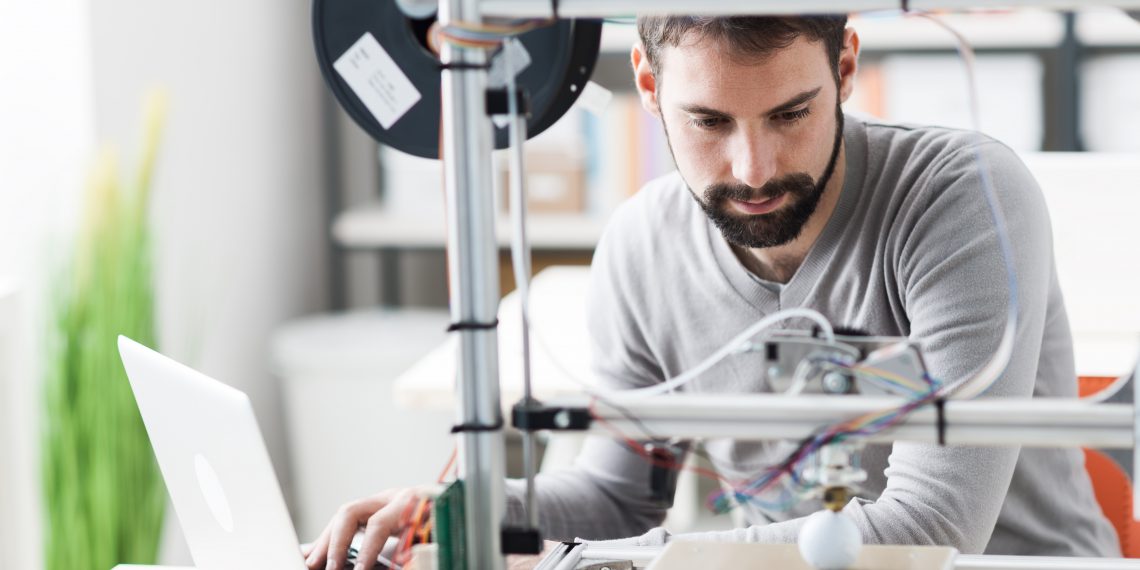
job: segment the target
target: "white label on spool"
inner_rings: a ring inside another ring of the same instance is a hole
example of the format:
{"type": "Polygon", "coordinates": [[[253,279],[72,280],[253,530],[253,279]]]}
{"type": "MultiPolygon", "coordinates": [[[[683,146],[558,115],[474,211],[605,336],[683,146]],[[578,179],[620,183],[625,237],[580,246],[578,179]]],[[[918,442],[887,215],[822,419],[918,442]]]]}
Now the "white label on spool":
{"type": "Polygon", "coordinates": [[[409,79],[371,33],[365,33],[355,44],[335,61],[334,68],[383,127],[387,130],[421,99],[421,95],[409,79]]]}

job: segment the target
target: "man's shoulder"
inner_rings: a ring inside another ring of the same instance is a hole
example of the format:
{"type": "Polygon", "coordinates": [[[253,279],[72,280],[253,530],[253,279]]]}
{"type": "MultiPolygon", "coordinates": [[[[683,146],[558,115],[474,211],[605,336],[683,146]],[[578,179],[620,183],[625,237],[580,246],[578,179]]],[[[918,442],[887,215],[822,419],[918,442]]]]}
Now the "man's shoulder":
{"type": "Polygon", "coordinates": [[[986,134],[975,131],[951,127],[895,122],[863,117],[868,143],[868,160],[871,165],[880,165],[885,169],[891,168],[912,170],[937,168],[957,159],[974,159],[978,154],[987,155],[1013,156],[1013,151],[1003,143],[986,134]]]}
{"type": "Polygon", "coordinates": [[[1036,183],[1016,152],[1002,142],[984,133],[948,127],[892,123],[873,119],[865,121],[867,147],[865,180],[879,199],[908,201],[923,204],[935,199],[972,198],[980,197],[977,187],[984,171],[994,183],[1001,182],[999,190],[1017,200],[1037,201],[1039,192],[1036,183]]]}

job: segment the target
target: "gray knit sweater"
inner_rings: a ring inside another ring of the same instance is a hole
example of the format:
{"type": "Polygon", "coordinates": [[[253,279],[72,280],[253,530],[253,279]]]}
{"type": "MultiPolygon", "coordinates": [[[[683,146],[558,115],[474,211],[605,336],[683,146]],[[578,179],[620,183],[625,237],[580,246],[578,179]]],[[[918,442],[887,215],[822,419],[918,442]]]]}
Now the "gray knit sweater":
{"type": "MultiPolygon", "coordinates": [[[[594,257],[589,295],[589,325],[594,347],[594,369],[601,383],[612,388],[644,387],[687,370],[758,319],[783,308],[811,306],[835,323],[880,335],[905,335],[920,342],[931,374],[947,382],[966,377],[989,359],[1002,334],[1008,298],[1004,267],[980,183],[975,150],[984,157],[1009,225],[1019,285],[1020,309],[1014,354],[1003,376],[983,397],[1075,397],[1076,389],[1070,331],[1054,267],[1049,217],[1037,184],[1012,151],[994,140],[964,131],[879,124],[848,116],[845,131],[846,174],[838,204],[825,229],[792,279],[782,288],[765,287],[743,266],[695,202],[676,173],[650,183],[616,211],[594,257]]],[[[867,544],[951,545],[964,553],[1119,556],[1116,534],[1098,509],[1079,450],[952,447],[898,443],[866,447],[861,460],[870,478],[845,511],[859,527],[867,544]]],[[[591,438],[573,469],[540,476],[537,484],[541,523],[548,538],[627,539],[638,544],[659,544],[674,538],[793,543],[803,518],[821,506],[808,500],[788,513],[747,508],[749,527],[723,532],[671,537],[658,527],[666,512],[649,500],[649,466],[615,440],[591,438]]],[[[749,477],[788,454],[792,443],[712,440],[703,443],[717,469],[733,481],[749,477]]],[[[759,376],[763,355],[739,355],[726,360],[684,389],[698,393],[744,393],[769,391],[759,376]]],[[[521,522],[521,481],[508,482],[509,518],[521,522]]],[[[807,329],[808,323],[792,321],[785,326],[807,329]]]]}

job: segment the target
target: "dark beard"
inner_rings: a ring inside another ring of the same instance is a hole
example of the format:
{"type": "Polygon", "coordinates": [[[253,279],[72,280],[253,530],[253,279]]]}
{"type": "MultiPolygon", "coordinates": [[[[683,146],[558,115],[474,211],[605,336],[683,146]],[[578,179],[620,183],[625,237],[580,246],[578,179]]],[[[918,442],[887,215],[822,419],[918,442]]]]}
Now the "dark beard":
{"type": "Polygon", "coordinates": [[[804,227],[816,210],[826,187],[834,172],[841,145],[845,119],[838,101],[836,107],[836,133],[832,151],[828,164],[817,182],[807,173],[795,173],[771,180],[758,190],[745,185],[715,184],[705,189],[703,200],[697,198],[696,193],[690,190],[697,202],[729,243],[743,248],[768,248],[784,245],[793,241],[799,237],[804,227]],[[732,211],[728,201],[733,199],[742,201],[777,198],[784,194],[788,194],[788,203],[778,210],[764,214],[746,215],[732,211]]]}

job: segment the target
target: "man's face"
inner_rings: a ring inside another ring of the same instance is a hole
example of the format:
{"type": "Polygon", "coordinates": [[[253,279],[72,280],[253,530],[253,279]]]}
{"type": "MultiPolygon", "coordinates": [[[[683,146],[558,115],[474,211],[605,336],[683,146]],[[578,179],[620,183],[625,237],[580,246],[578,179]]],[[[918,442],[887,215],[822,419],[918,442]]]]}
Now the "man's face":
{"type": "Polygon", "coordinates": [[[732,57],[714,41],[702,40],[662,49],[656,97],[669,144],[680,173],[700,205],[730,243],[750,249],[780,246],[795,240],[815,211],[838,158],[842,132],[842,118],[836,81],[822,43],[799,38],[790,46],[762,59],[732,57]]]}

